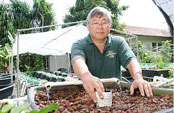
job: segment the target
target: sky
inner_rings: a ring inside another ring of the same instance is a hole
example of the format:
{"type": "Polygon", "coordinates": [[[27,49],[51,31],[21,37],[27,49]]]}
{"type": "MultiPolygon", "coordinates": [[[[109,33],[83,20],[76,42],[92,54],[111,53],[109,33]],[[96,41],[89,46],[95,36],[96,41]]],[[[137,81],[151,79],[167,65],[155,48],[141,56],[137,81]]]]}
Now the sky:
{"type": "MultiPolygon", "coordinates": [[[[151,28],[164,29],[168,29],[167,23],[166,22],[162,14],[152,1],[153,0],[120,0],[120,6],[123,5],[128,5],[129,7],[123,14],[120,18],[120,22],[125,24],[127,25],[143,27],[151,28]]],[[[63,18],[66,16],[64,15],[69,13],[68,12],[69,8],[75,5],[76,0],[48,0],[46,1],[53,4],[53,10],[55,13],[56,19],[58,24],[64,23],[63,22],[63,18]]],[[[27,2],[32,3],[32,0],[22,0],[27,2]]],[[[7,1],[8,0],[3,0],[5,1],[7,1]]],[[[2,0],[0,0],[1,2],[2,0]]]]}
{"type": "Polygon", "coordinates": [[[153,2],[152,0],[120,0],[120,4],[128,5],[129,7],[130,8],[123,13],[123,17],[120,18],[120,21],[128,25],[140,26],[145,27],[155,28],[162,29],[167,29],[168,27],[166,22],[165,19],[162,14],[158,8],[153,2]]]}
{"type": "MultiPolygon", "coordinates": [[[[125,24],[128,25],[143,27],[151,28],[164,29],[168,29],[167,23],[166,23],[165,19],[162,14],[152,1],[153,0],[120,0],[120,6],[123,5],[128,5],[129,7],[123,14],[120,18],[120,22],[125,24]]],[[[65,14],[68,14],[68,9],[73,6],[75,5],[76,0],[48,0],[48,2],[53,3],[53,8],[55,12],[59,24],[60,23],[64,22],[62,20],[65,14]]]]}
{"type": "Polygon", "coordinates": [[[70,13],[68,12],[70,7],[74,6],[76,1],[77,0],[48,0],[46,1],[53,4],[53,9],[55,13],[56,17],[58,23],[63,23],[63,18],[66,16],[64,15],[70,13]]]}

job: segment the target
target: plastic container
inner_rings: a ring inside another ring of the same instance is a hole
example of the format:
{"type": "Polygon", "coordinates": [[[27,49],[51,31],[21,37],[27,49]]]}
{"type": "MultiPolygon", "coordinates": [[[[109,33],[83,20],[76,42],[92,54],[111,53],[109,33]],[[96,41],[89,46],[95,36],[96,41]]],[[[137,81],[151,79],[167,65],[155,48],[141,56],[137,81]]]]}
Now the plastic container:
{"type": "MultiPolygon", "coordinates": [[[[72,89],[78,89],[83,88],[82,82],[80,81],[76,82],[58,82],[52,85],[50,91],[51,93],[51,90],[57,90],[64,91],[72,89]]],[[[46,87],[44,86],[39,86],[37,87],[31,87],[28,91],[28,96],[27,94],[28,102],[32,103],[31,104],[31,108],[33,109],[37,109],[35,110],[39,111],[39,107],[38,109],[37,107],[34,100],[36,92],[41,91],[45,91],[46,89],[46,87]]],[[[158,88],[153,88],[153,94],[156,95],[161,95],[166,94],[173,95],[174,89],[170,89],[158,88]]],[[[105,81],[102,80],[103,84],[105,88],[117,88],[117,89],[121,87],[114,81],[115,80],[110,79],[105,81]]],[[[123,81],[120,82],[122,88],[127,88],[129,89],[131,84],[123,81]]],[[[166,113],[168,112],[163,112],[166,113]]]]}
{"type": "Polygon", "coordinates": [[[97,106],[102,107],[108,106],[112,106],[112,92],[110,91],[106,92],[103,92],[103,94],[104,98],[102,99],[100,98],[97,92],[96,91],[97,102],[97,106]]]}
{"type": "Polygon", "coordinates": [[[7,98],[12,95],[14,86],[13,84],[9,84],[2,86],[1,84],[0,88],[1,86],[0,93],[0,99],[4,99],[7,98]]]}

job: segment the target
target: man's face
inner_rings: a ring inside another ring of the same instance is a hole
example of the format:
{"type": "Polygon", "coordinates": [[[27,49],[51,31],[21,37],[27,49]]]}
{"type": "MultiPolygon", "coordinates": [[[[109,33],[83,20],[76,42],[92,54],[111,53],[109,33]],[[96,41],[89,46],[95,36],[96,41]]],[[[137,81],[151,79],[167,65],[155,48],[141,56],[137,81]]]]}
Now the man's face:
{"type": "Polygon", "coordinates": [[[104,40],[105,40],[107,36],[110,31],[111,27],[112,29],[112,25],[109,21],[109,19],[106,15],[100,16],[101,15],[97,15],[95,16],[90,19],[88,25],[87,23],[87,27],[90,33],[92,39],[95,40],[99,40],[97,41],[104,40]]]}

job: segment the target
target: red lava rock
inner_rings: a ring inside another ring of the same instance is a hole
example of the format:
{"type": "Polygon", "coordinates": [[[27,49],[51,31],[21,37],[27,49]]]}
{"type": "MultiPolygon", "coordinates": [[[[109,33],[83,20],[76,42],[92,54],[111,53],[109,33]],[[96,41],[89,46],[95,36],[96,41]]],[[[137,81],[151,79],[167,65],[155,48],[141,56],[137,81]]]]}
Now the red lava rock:
{"type": "Polygon", "coordinates": [[[116,89],[109,89],[107,90],[112,90],[113,95],[113,99],[112,101],[113,103],[111,107],[104,107],[100,108],[92,101],[87,93],[82,89],[75,89],[77,90],[72,89],[74,90],[64,91],[54,91],[54,93],[50,93],[49,99],[49,101],[47,96],[48,96],[46,91],[40,91],[36,92],[35,97],[35,102],[38,108],[41,109],[47,106],[51,103],[55,102],[58,106],[58,110],[56,110],[49,113],[53,113],[101,113],[150,113],[163,110],[166,109],[172,108],[174,107],[173,103],[174,97],[171,95],[162,95],[154,96],[149,98],[140,96],[139,92],[136,91],[134,95],[130,95],[130,94],[129,90],[120,91],[116,89]]]}

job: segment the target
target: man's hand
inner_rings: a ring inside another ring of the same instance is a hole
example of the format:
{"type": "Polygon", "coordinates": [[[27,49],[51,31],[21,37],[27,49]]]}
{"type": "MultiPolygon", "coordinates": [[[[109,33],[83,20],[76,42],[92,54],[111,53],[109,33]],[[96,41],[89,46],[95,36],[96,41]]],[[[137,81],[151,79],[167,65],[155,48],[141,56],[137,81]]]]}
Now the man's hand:
{"type": "Polygon", "coordinates": [[[139,88],[140,92],[142,96],[145,96],[146,93],[147,97],[153,96],[152,89],[152,87],[156,87],[156,86],[148,82],[143,79],[137,79],[139,80],[134,80],[132,84],[131,83],[130,92],[131,95],[134,94],[134,90],[138,88],[139,88]]]}
{"type": "Polygon", "coordinates": [[[102,99],[103,97],[102,91],[103,92],[104,92],[104,88],[102,83],[99,78],[95,77],[90,73],[83,57],[79,56],[75,56],[72,60],[73,69],[74,69],[76,75],[82,80],[84,89],[86,90],[90,97],[94,102],[97,102],[97,100],[95,92],[96,90],[98,94],[102,99]]]}
{"type": "Polygon", "coordinates": [[[141,66],[140,65],[136,59],[132,59],[134,60],[131,60],[127,66],[127,69],[128,67],[130,73],[134,79],[133,83],[132,83],[130,88],[130,92],[131,96],[133,94],[135,89],[139,88],[140,92],[142,96],[145,96],[145,93],[148,97],[153,96],[152,90],[152,86],[155,87],[156,87],[156,86],[150,83],[143,79],[141,66]]]}
{"type": "Polygon", "coordinates": [[[102,83],[99,78],[92,76],[86,76],[88,77],[84,77],[82,80],[83,84],[83,86],[89,95],[92,100],[93,100],[96,104],[97,100],[95,92],[96,90],[97,92],[100,97],[100,98],[104,98],[102,92],[104,92],[104,88],[102,83]]]}

